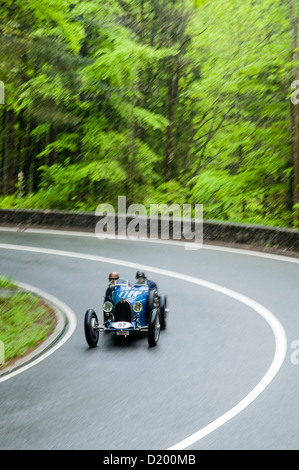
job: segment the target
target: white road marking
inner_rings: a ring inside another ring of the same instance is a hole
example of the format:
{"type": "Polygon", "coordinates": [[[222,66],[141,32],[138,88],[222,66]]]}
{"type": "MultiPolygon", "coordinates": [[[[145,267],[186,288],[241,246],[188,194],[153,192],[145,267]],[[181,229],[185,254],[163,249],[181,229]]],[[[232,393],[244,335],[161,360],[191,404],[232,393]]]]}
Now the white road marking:
{"type": "MultiPolygon", "coordinates": [[[[248,256],[259,257],[269,259],[297,264],[299,264],[299,258],[271,253],[251,250],[244,248],[233,248],[224,246],[209,244],[198,245],[198,249],[226,252],[248,256]]],[[[62,230],[31,228],[20,229],[16,227],[0,227],[0,232],[33,233],[37,233],[49,235],[55,235],[84,237],[93,238],[99,240],[94,232],[86,232],[62,230]]],[[[135,237],[135,238],[131,236],[130,238],[120,236],[118,237],[106,235],[106,238],[112,240],[129,241],[149,243],[163,244],[183,247],[185,242],[173,240],[166,240],[135,237]]]]}
{"type": "Polygon", "coordinates": [[[284,361],[287,349],[287,338],[283,327],[273,313],[257,302],[244,295],[229,289],[213,283],[187,275],[151,266],[135,264],[127,261],[87,254],[64,251],[37,247],[6,244],[0,244],[0,249],[3,249],[44,254],[48,255],[63,256],[78,259],[82,259],[104,263],[115,264],[136,269],[136,268],[189,282],[215,291],[222,294],[230,297],[248,306],[261,316],[268,324],[272,330],[275,340],[275,353],[271,364],[265,375],[247,396],[236,405],[211,423],[193,434],[172,446],[168,450],[183,450],[195,443],[215,430],[227,422],[246,408],[261,394],[274,378],[280,369],[284,361]]]}
{"type": "Polygon", "coordinates": [[[66,333],[48,350],[41,353],[38,357],[27,363],[19,367],[6,375],[0,376],[0,383],[5,381],[21,373],[39,363],[46,358],[52,354],[66,342],[71,336],[75,330],[77,322],[76,316],[72,310],[65,304],[57,298],[49,294],[34,286],[18,282],[17,283],[19,286],[40,296],[50,303],[65,315],[66,315],[68,322],[68,328],[66,333]]]}

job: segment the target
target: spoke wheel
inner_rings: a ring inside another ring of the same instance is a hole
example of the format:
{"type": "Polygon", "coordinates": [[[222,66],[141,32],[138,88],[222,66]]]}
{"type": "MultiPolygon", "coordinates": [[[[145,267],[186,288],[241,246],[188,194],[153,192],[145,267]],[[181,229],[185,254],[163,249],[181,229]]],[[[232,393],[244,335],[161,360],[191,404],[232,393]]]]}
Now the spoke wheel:
{"type": "Polygon", "coordinates": [[[160,335],[161,326],[160,323],[160,315],[158,310],[157,309],[153,309],[151,313],[150,318],[148,334],[148,342],[150,347],[154,347],[157,345],[160,335]]]}

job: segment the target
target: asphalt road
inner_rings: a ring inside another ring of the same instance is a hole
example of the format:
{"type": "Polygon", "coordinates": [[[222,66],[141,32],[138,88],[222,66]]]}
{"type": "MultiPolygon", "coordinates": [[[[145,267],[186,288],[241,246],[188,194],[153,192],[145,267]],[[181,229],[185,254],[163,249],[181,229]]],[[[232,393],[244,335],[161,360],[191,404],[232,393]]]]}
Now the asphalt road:
{"type": "Polygon", "coordinates": [[[179,448],[190,450],[199,449],[299,449],[299,358],[293,345],[299,350],[299,263],[285,258],[260,256],[253,253],[241,253],[214,247],[205,247],[200,250],[188,251],[177,245],[115,240],[100,241],[96,238],[56,234],[0,231],[0,273],[39,288],[59,299],[71,308],[77,319],[77,326],[71,337],[51,355],[33,367],[0,383],[0,449],[79,449],[166,450],[180,444],[179,448]],[[111,334],[102,334],[97,348],[90,350],[84,338],[83,319],[88,307],[100,312],[108,273],[117,269],[121,276],[133,280],[136,271],[141,265],[152,266],[147,276],[157,281],[160,292],[166,293],[170,310],[168,328],[162,332],[157,348],[148,348],[147,337],[131,337],[124,341],[117,341],[111,334]],[[44,249],[44,252],[7,249],[4,244],[44,249]],[[103,262],[100,257],[112,258],[120,262],[103,262]],[[79,254],[70,257],[69,252],[79,254]]]}

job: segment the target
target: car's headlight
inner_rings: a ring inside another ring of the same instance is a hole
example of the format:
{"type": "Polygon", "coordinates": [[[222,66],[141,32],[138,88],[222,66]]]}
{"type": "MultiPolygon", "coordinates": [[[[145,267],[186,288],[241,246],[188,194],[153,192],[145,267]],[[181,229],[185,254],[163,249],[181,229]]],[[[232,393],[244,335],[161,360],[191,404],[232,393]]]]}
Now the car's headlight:
{"type": "Polygon", "coordinates": [[[103,308],[104,312],[110,313],[113,309],[113,304],[111,302],[107,301],[105,303],[104,301],[103,308]]]}
{"type": "Polygon", "coordinates": [[[135,313],[140,313],[142,310],[143,306],[141,302],[135,302],[133,305],[133,309],[135,313]]]}

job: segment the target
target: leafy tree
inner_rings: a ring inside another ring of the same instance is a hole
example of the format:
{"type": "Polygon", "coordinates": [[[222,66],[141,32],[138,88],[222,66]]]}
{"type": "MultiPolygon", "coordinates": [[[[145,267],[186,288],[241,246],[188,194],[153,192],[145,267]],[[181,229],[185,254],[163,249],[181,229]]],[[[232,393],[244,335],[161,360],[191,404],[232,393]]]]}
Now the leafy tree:
{"type": "Polygon", "coordinates": [[[227,0],[218,5],[210,1],[203,10],[202,25],[206,27],[202,40],[204,62],[200,91],[204,97],[202,102],[207,111],[203,113],[205,118],[203,127],[200,123],[200,134],[195,136],[196,142],[202,142],[199,158],[195,158],[196,164],[194,177],[191,181],[192,194],[197,200],[203,197],[207,204],[207,211],[210,216],[224,219],[287,224],[291,223],[291,203],[289,199],[290,147],[288,90],[289,86],[289,39],[285,30],[287,15],[285,5],[274,0],[241,3],[227,0]],[[202,136],[202,131],[211,138],[207,143],[202,136]]]}
{"type": "Polygon", "coordinates": [[[96,0],[0,0],[0,80],[5,83],[6,103],[0,106],[0,180],[1,206],[9,206],[80,210],[94,210],[99,202],[117,203],[117,195],[126,195],[129,203],[203,203],[207,218],[291,226],[298,224],[298,162],[299,108],[290,101],[290,84],[298,78],[298,7],[294,0],[249,0],[243,3],[233,0],[110,0],[103,2],[96,0]]]}

